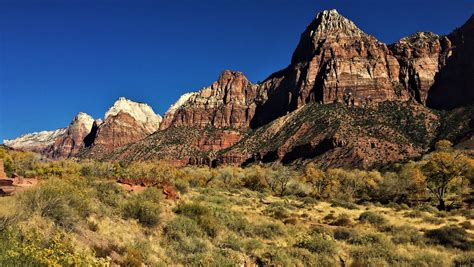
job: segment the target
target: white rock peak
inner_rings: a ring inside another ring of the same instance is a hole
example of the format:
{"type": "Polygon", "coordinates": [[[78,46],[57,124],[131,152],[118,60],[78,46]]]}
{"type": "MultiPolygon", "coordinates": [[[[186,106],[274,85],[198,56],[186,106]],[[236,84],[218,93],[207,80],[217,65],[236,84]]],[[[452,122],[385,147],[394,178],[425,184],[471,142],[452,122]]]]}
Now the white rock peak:
{"type": "Polygon", "coordinates": [[[180,109],[181,107],[187,103],[190,98],[198,94],[197,92],[189,92],[191,93],[186,93],[180,96],[180,98],[172,105],[170,107],[166,113],[173,113],[180,109]]]}
{"type": "Polygon", "coordinates": [[[38,144],[44,145],[53,144],[56,138],[66,133],[67,129],[65,128],[55,130],[51,131],[47,131],[35,132],[23,135],[15,139],[7,140],[3,140],[4,144],[12,148],[26,148],[39,145],[38,144]]]}
{"type": "Polygon", "coordinates": [[[135,102],[124,97],[120,97],[109,110],[105,113],[105,120],[111,116],[116,116],[119,112],[123,112],[127,113],[133,117],[137,121],[141,123],[146,127],[152,129],[157,130],[162,120],[162,117],[154,112],[152,108],[148,104],[135,102]]]}
{"type": "Polygon", "coordinates": [[[75,125],[84,125],[85,128],[90,129],[91,129],[92,125],[94,121],[93,117],[83,112],[79,112],[74,118],[72,122],[71,121],[70,126],[75,125]]]}

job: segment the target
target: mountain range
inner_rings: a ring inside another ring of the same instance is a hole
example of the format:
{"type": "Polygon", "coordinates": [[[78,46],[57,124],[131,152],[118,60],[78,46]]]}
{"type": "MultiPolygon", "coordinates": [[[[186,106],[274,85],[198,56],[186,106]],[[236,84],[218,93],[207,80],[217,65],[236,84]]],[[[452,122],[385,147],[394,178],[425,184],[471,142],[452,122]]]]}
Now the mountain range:
{"type": "Polygon", "coordinates": [[[210,86],[183,95],[161,118],[150,106],[120,97],[107,112],[102,120],[96,120],[84,113],[79,113],[66,128],[23,135],[15,140],[4,140],[4,145],[17,149],[37,152],[52,158],[86,158],[128,161],[158,159],[177,165],[193,164],[214,166],[223,164],[242,165],[255,163],[280,161],[285,164],[302,164],[313,162],[322,167],[346,166],[367,168],[418,157],[429,151],[438,139],[449,139],[463,148],[472,149],[474,120],[474,15],[462,26],[444,37],[430,32],[418,32],[389,46],[359,29],[356,24],[333,10],[319,12],[303,32],[288,67],[274,73],[262,82],[253,85],[241,72],[226,70],[210,86]]]}

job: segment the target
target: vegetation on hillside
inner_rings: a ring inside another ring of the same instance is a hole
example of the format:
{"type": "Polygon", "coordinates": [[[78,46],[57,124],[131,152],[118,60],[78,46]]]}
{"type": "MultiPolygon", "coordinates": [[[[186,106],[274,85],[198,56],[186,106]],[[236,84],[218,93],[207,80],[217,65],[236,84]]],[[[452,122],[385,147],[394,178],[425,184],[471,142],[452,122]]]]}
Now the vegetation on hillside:
{"type": "Polygon", "coordinates": [[[159,162],[135,162],[131,163],[86,161],[45,161],[34,154],[0,149],[0,157],[5,162],[7,173],[39,178],[39,184],[13,196],[0,198],[0,266],[106,266],[116,264],[127,266],[140,266],[144,264],[154,266],[182,265],[231,266],[247,263],[276,266],[336,266],[340,265],[371,266],[399,265],[406,266],[472,266],[474,262],[474,215],[473,210],[474,160],[454,150],[448,141],[437,143],[436,150],[418,161],[395,165],[383,171],[334,168],[323,170],[311,164],[299,169],[289,168],[280,164],[258,165],[242,168],[227,166],[214,169],[197,167],[175,168],[159,162]],[[179,201],[166,200],[158,184],[171,183],[181,194],[179,201]],[[136,186],[132,192],[129,185],[119,184],[118,180],[136,186]]]}

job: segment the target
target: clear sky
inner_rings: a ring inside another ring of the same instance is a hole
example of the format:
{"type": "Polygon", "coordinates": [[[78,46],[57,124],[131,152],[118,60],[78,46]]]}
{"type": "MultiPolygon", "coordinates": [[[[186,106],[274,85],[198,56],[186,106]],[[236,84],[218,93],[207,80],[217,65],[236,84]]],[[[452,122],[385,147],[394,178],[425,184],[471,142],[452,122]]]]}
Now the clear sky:
{"type": "Polygon", "coordinates": [[[212,83],[223,69],[243,71],[249,79],[254,82],[265,79],[268,75],[288,65],[301,33],[319,11],[334,8],[353,21],[366,32],[387,43],[392,43],[400,38],[421,30],[445,34],[462,25],[474,12],[474,0],[394,0],[390,1],[374,0],[322,0],[318,1],[288,0],[163,0],[93,0],[87,1],[65,0],[0,0],[0,142],[6,138],[12,138],[28,132],[53,129],[67,126],[77,112],[83,111],[97,118],[101,117],[119,96],[150,104],[156,112],[163,114],[172,103],[183,93],[197,90],[212,83]]]}

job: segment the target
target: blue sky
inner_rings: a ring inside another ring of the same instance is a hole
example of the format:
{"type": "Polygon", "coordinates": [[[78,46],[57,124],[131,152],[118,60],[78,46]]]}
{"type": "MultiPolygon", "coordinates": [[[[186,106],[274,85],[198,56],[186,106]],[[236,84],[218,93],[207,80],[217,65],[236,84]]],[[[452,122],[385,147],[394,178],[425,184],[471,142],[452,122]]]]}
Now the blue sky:
{"type": "Polygon", "coordinates": [[[437,0],[397,0],[390,1],[370,0],[358,1],[336,0],[305,1],[299,0],[203,0],[199,1],[183,0],[164,1],[132,0],[93,0],[87,1],[65,0],[0,0],[0,141],[6,138],[12,138],[28,132],[66,127],[77,112],[83,111],[97,118],[102,117],[110,105],[120,96],[150,104],[156,112],[163,114],[172,103],[183,93],[196,90],[213,82],[223,69],[241,70],[253,83],[264,79],[271,73],[287,66],[301,34],[318,11],[335,8],[342,14],[354,21],[362,29],[382,41],[390,43],[417,31],[426,30],[441,34],[447,34],[464,23],[474,12],[474,0],[441,1],[437,0]]]}

